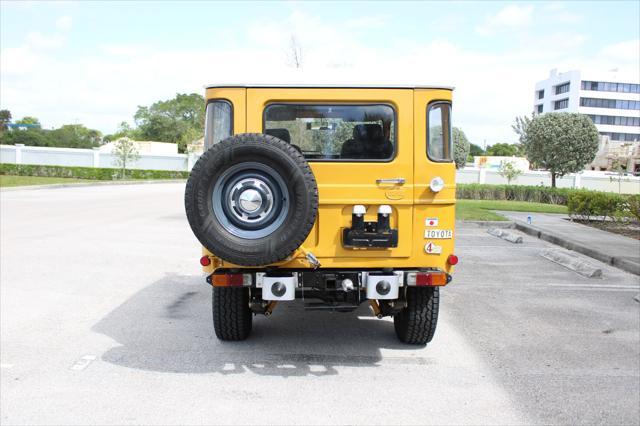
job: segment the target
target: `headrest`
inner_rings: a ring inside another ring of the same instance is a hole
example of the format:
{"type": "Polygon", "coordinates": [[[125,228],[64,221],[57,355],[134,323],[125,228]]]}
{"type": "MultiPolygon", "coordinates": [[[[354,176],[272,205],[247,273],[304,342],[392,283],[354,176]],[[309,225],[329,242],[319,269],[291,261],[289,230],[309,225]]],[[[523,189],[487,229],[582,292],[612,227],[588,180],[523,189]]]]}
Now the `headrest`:
{"type": "Polygon", "coordinates": [[[368,124],[359,124],[354,127],[353,131],[353,135],[354,139],[359,140],[379,141],[383,139],[383,133],[382,126],[374,123],[368,124]]]}
{"type": "Polygon", "coordinates": [[[283,128],[275,128],[271,129],[266,129],[265,132],[268,135],[270,135],[280,139],[288,143],[292,142],[291,141],[290,133],[287,129],[283,128]]]}

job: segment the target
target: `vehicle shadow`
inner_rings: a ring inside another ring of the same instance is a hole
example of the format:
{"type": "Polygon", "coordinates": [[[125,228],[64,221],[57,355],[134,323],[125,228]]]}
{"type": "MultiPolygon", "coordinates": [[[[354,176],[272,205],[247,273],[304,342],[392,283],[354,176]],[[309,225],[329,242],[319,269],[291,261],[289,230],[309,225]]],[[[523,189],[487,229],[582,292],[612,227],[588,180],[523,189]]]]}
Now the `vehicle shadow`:
{"type": "MultiPolygon", "coordinates": [[[[376,366],[382,359],[381,349],[416,350],[416,346],[404,345],[396,339],[392,321],[374,319],[366,303],[353,313],[338,313],[318,311],[305,311],[301,301],[280,303],[271,317],[254,316],[253,331],[248,340],[241,342],[221,342],[214,336],[211,313],[211,290],[202,277],[170,274],[138,292],[97,323],[92,330],[110,337],[120,344],[102,355],[103,361],[130,368],[163,372],[240,374],[249,371],[259,375],[296,376],[312,375],[321,376],[338,374],[337,366],[376,366]]],[[[428,359],[412,357],[389,357],[389,362],[420,364],[430,363],[428,359]]]]}

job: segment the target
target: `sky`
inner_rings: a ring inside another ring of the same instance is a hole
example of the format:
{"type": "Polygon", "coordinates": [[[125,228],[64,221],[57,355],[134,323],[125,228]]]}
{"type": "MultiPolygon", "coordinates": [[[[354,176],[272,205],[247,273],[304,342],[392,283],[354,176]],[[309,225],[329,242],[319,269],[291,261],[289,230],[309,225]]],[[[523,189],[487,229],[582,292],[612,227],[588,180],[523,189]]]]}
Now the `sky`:
{"type": "Polygon", "coordinates": [[[133,1],[33,2],[0,0],[0,109],[10,109],[14,119],[36,115],[46,129],[77,122],[110,134],[123,120],[132,123],[137,106],[173,97],[177,93],[203,93],[206,83],[409,83],[454,85],[454,125],[463,129],[471,142],[479,145],[518,141],[511,128],[514,117],[532,112],[534,83],[547,77],[551,69],[603,72],[616,68],[633,81],[640,75],[640,1],[566,2],[382,2],[211,2],[133,1]],[[289,55],[292,36],[302,49],[302,68],[296,70],[289,55]]]}

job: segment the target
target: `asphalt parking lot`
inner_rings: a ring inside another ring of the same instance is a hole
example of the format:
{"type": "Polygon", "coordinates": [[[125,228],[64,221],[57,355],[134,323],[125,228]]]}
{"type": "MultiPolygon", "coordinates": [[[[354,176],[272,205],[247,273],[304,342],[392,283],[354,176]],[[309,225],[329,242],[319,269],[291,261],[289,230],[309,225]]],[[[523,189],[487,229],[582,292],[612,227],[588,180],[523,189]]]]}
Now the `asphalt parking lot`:
{"type": "Polygon", "coordinates": [[[443,290],[440,320],[434,341],[426,347],[405,346],[396,340],[391,319],[376,320],[365,306],[353,314],[304,312],[299,303],[281,304],[271,318],[257,317],[250,341],[226,344],[216,340],[211,327],[210,292],[198,269],[199,247],[183,215],[182,184],[152,184],[10,191],[0,193],[0,341],[0,417],[2,424],[200,424],[204,423],[473,424],[589,423],[638,424],[640,417],[640,305],[634,298],[640,290],[639,277],[601,264],[604,279],[589,279],[538,256],[540,250],[551,245],[523,234],[525,244],[515,245],[487,234],[485,228],[463,223],[456,228],[457,253],[461,260],[451,285],[443,290]]]}

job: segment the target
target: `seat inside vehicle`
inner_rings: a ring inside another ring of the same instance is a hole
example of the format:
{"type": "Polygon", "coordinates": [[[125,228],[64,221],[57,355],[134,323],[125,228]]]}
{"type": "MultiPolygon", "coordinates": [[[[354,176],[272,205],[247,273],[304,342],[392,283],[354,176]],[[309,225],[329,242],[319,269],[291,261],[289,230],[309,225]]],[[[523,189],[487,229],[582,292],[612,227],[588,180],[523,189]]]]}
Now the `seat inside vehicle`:
{"type": "Polygon", "coordinates": [[[278,138],[288,143],[291,143],[291,138],[289,130],[288,130],[284,128],[273,128],[271,129],[266,129],[265,132],[267,134],[278,138]]]}
{"type": "Polygon", "coordinates": [[[387,159],[391,158],[393,151],[393,145],[389,140],[385,139],[383,129],[381,125],[374,123],[359,124],[354,127],[353,132],[353,138],[344,143],[341,150],[341,158],[346,159],[387,159]]]}
{"type": "Polygon", "coordinates": [[[288,129],[282,128],[274,128],[270,129],[266,129],[265,132],[267,134],[278,138],[292,145],[296,150],[302,154],[302,150],[299,146],[295,144],[291,144],[291,139],[290,133],[288,129]]]}

